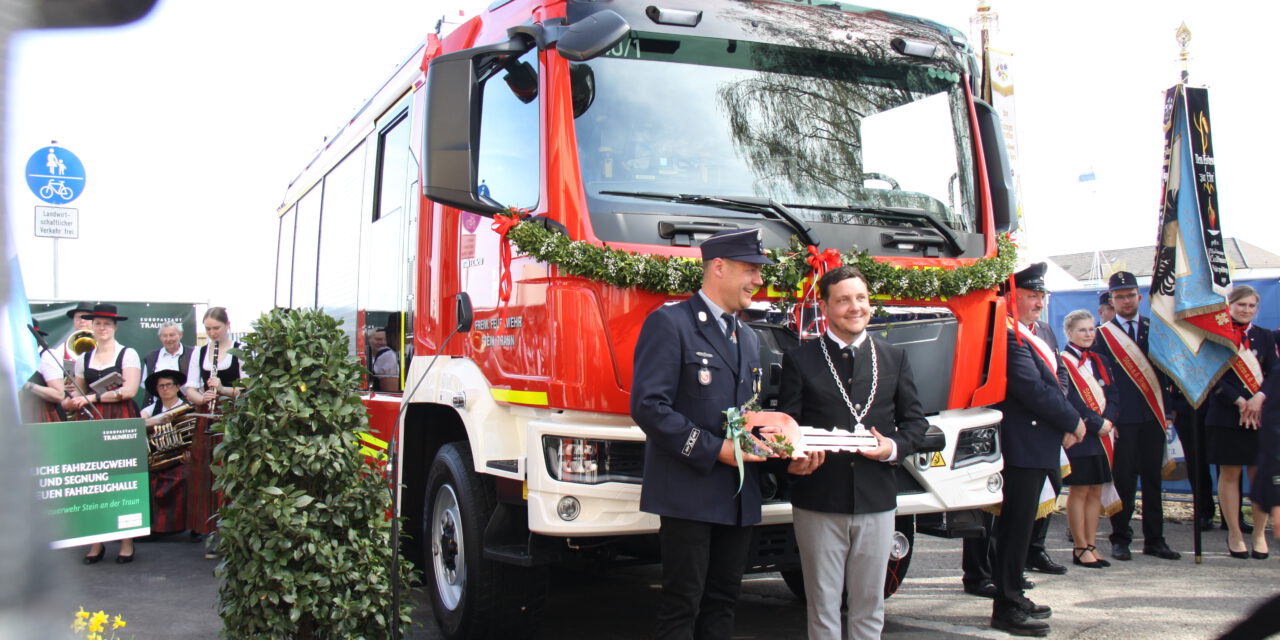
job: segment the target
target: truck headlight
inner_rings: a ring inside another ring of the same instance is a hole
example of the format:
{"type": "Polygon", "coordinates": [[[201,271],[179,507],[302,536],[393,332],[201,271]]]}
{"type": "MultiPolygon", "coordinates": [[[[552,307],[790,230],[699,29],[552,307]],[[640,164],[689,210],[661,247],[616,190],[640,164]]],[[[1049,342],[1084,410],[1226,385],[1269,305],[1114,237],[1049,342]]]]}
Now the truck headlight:
{"type": "Polygon", "coordinates": [[[952,468],[956,469],[983,462],[993,462],[1000,459],[1001,454],[999,444],[999,423],[992,425],[964,429],[959,433],[953,459],[952,468]]]}
{"type": "Polygon", "coordinates": [[[543,435],[544,457],[549,474],[558,481],[588,484],[598,484],[606,482],[620,482],[638,484],[642,482],[644,442],[596,439],[543,435]]]}

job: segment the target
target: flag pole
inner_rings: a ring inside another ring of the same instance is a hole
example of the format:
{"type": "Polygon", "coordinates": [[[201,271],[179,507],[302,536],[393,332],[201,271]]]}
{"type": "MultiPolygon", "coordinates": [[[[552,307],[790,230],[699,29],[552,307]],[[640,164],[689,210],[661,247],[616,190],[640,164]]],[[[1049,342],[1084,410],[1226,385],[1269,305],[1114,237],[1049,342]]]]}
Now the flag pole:
{"type": "MultiPolygon", "coordinates": [[[[1203,560],[1202,551],[1202,537],[1199,524],[1200,515],[1198,511],[1199,499],[1206,487],[1201,486],[1201,475],[1198,471],[1198,466],[1205,464],[1203,438],[1195,437],[1189,439],[1195,452],[1196,468],[1190,468],[1191,457],[1186,457],[1188,464],[1188,474],[1192,491],[1192,519],[1194,564],[1201,564],[1203,560]]],[[[1179,83],[1185,86],[1189,83],[1189,53],[1188,46],[1192,35],[1184,20],[1175,31],[1175,38],[1180,48],[1179,60],[1180,68],[1179,83]]],[[[1189,424],[1191,430],[1195,432],[1198,412],[1193,409],[1189,420],[1184,420],[1184,424],[1189,424]]],[[[1185,444],[1188,439],[1182,439],[1185,444]]]]}

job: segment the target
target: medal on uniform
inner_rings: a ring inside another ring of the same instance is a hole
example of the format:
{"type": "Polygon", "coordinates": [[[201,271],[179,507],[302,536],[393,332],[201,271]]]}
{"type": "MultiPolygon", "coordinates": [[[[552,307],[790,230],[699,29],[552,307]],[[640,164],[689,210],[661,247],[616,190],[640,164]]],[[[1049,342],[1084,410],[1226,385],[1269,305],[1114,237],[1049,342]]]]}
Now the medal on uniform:
{"type": "Polygon", "coordinates": [[[705,366],[704,366],[698,370],[698,382],[704,386],[708,386],[712,380],[711,371],[705,366]]]}
{"type": "Polygon", "coordinates": [[[698,318],[700,322],[706,322],[707,320],[707,315],[704,311],[699,311],[698,314],[698,318]]]}

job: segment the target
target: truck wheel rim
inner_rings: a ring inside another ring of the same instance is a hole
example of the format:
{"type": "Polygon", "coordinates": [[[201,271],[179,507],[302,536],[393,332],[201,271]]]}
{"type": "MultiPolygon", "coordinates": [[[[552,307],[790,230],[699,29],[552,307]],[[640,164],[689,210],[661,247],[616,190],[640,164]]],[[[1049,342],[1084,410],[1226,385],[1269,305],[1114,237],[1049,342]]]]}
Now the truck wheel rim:
{"type": "Polygon", "coordinates": [[[892,537],[892,545],[890,555],[890,559],[894,561],[899,561],[908,555],[911,549],[911,543],[901,531],[895,531],[892,537]]]}
{"type": "Polygon", "coordinates": [[[433,502],[431,533],[433,572],[438,594],[443,605],[451,610],[455,610],[461,600],[465,586],[466,571],[463,534],[460,511],[455,493],[451,485],[445,484],[440,487],[433,502]]]}

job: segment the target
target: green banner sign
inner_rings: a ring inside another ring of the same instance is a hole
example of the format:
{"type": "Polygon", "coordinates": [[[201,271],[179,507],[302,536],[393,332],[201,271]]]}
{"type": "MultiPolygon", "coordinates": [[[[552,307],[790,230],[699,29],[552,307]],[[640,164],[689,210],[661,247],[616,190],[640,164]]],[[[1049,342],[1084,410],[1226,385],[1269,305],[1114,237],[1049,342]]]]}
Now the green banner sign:
{"type": "Polygon", "coordinates": [[[51,543],[51,548],[65,548],[150,534],[150,498],[147,458],[146,429],[141,418],[116,420],[98,420],[24,425],[29,431],[36,455],[32,470],[37,479],[37,499],[54,521],[60,532],[59,538],[51,543]]]}

